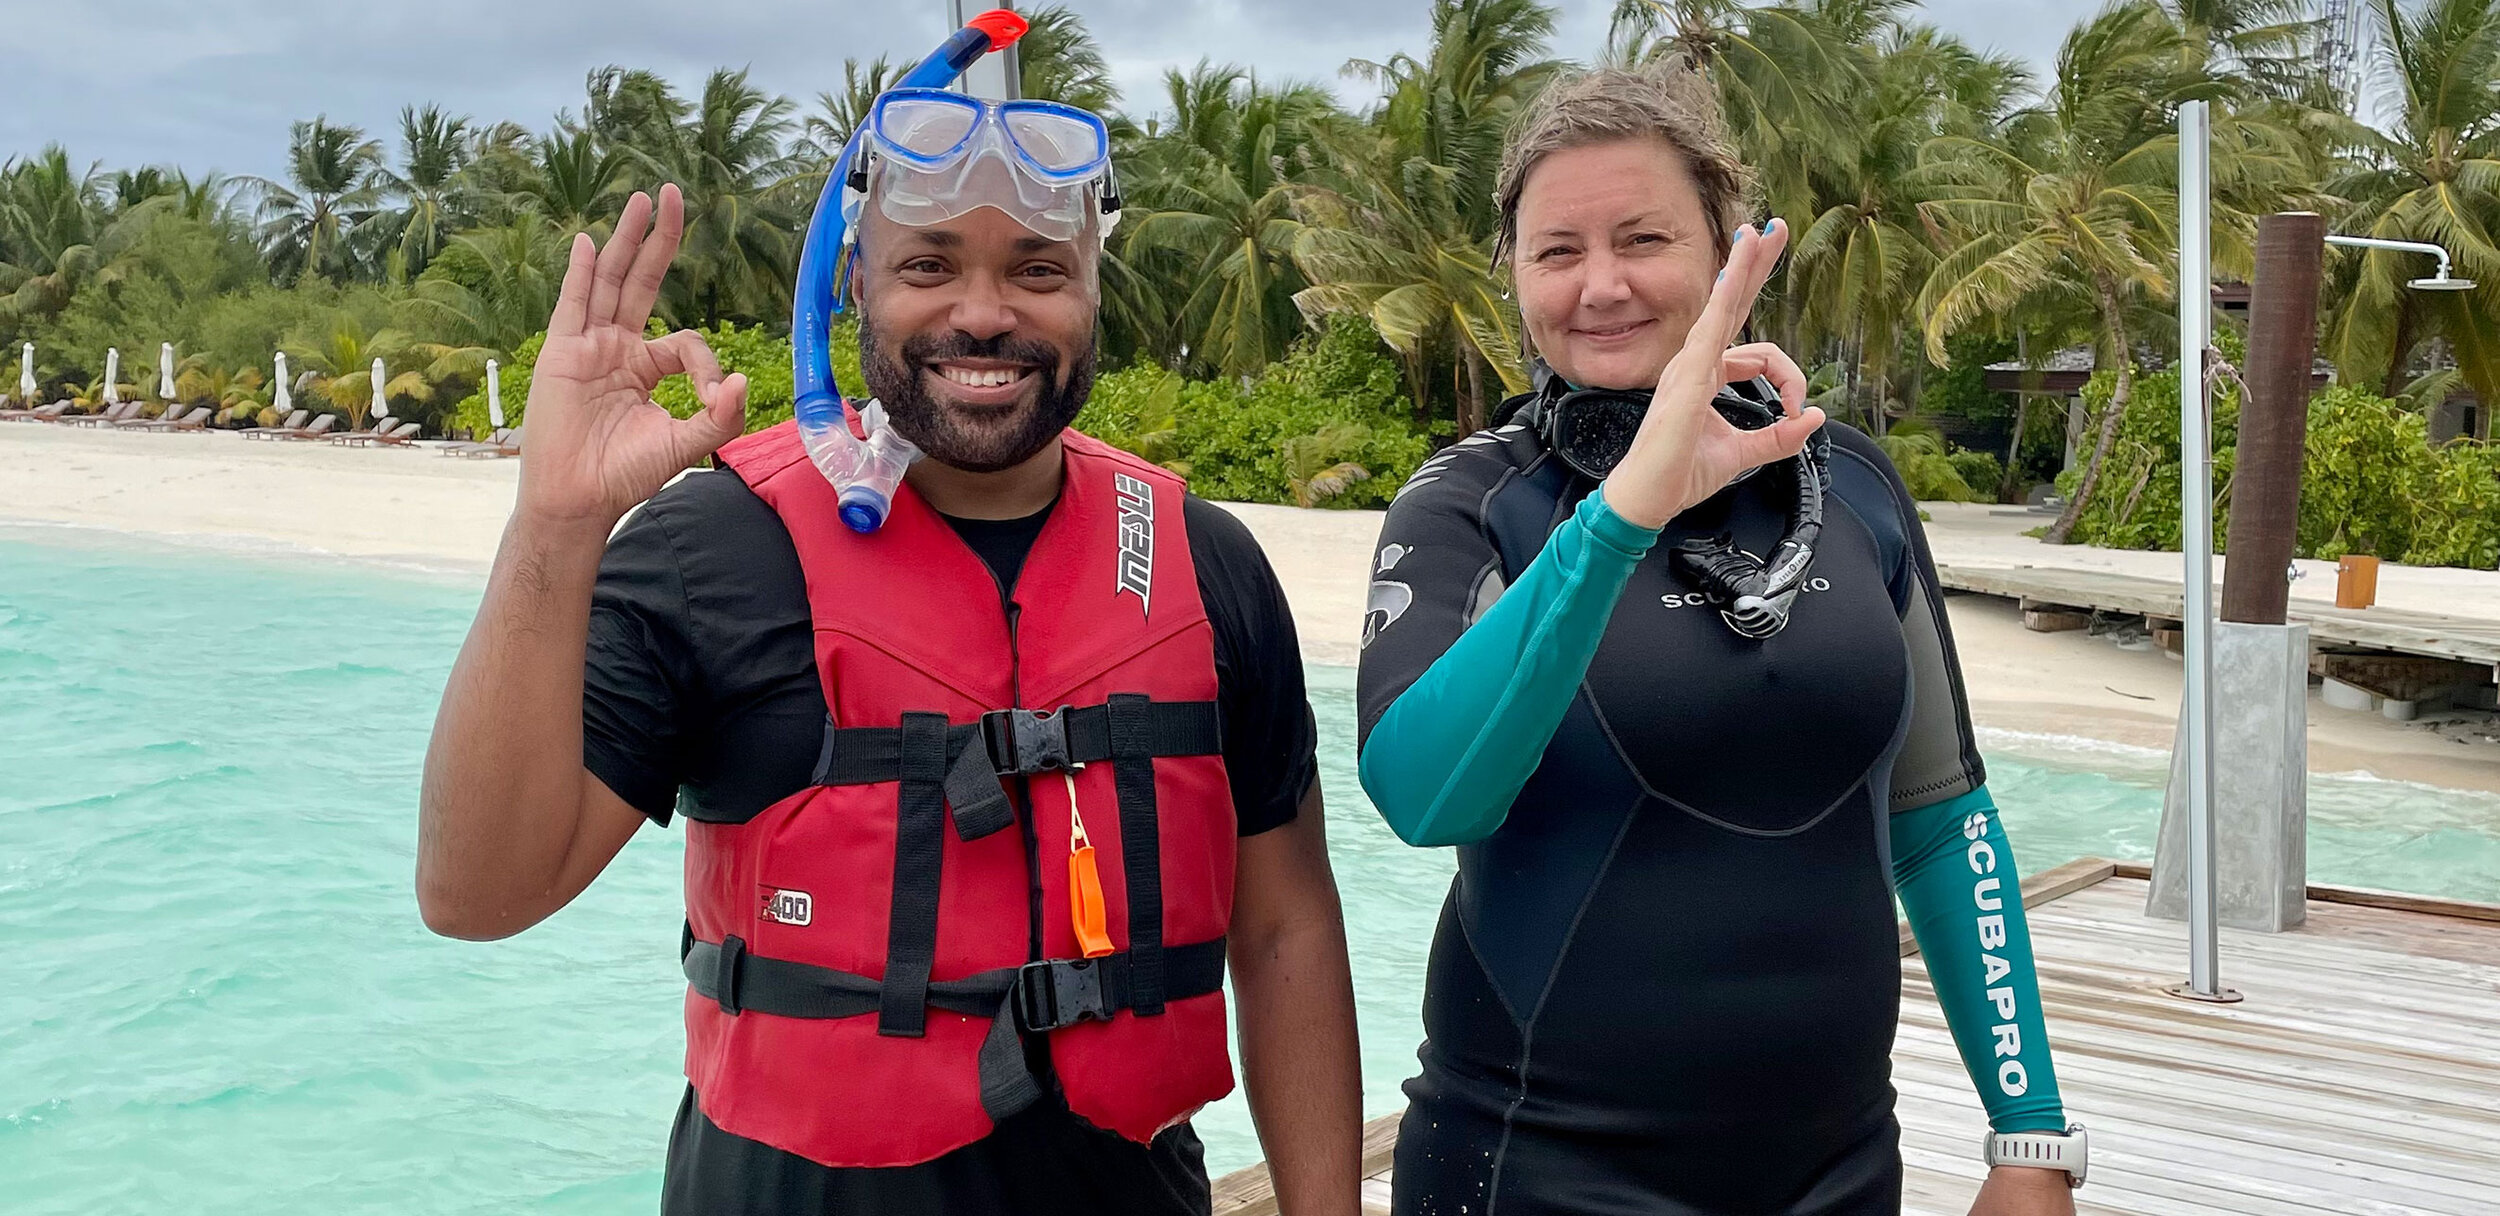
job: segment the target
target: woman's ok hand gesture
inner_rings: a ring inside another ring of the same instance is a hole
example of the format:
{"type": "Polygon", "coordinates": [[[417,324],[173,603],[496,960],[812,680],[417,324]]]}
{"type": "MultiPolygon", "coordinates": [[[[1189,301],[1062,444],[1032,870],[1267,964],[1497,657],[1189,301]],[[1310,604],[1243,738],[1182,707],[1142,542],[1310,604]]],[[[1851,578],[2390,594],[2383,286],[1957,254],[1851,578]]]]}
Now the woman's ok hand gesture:
{"type": "Polygon", "coordinates": [[[1654,529],[1712,495],[1749,469],[1795,455],[1825,419],[1820,408],[1803,407],[1806,379],[1790,356],[1769,342],[1732,346],[1789,238],[1788,226],[1775,218],[1758,234],[1749,225],[1738,230],[1724,271],[1679,353],[1667,364],[1644,419],[1626,455],[1601,486],[1607,505],[1630,523],[1654,529]],[[1769,427],[1749,432],[1732,426],[1710,403],[1724,384],[1767,375],[1778,390],[1784,417],[1769,427]]]}

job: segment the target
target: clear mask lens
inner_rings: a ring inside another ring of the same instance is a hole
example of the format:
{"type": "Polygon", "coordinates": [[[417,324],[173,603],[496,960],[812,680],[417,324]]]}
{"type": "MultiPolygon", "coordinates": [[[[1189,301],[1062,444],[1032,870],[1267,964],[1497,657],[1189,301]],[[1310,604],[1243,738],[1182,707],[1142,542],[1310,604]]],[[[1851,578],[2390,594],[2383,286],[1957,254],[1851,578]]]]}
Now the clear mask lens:
{"type": "Polygon", "coordinates": [[[947,222],[982,206],[995,207],[1048,240],[1074,240],[1100,205],[1109,168],[1108,134],[1098,117],[1056,103],[1023,101],[994,104],[939,90],[898,90],[880,99],[870,123],[873,194],[886,217],[910,227],[947,222]]]}

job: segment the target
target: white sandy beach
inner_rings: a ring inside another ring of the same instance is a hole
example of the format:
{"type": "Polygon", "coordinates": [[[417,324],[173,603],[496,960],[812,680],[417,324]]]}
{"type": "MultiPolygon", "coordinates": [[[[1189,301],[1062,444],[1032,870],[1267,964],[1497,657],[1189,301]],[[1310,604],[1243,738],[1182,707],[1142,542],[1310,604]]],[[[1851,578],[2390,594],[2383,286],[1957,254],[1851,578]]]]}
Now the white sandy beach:
{"type": "MultiPolygon", "coordinates": [[[[483,571],[514,502],[519,462],[460,460],[431,449],[373,450],[303,442],[260,443],[231,434],[156,434],[98,431],[37,424],[0,424],[0,521],[94,527],[211,543],[254,542],[346,557],[483,571]]],[[[2167,749],[2182,680],[2178,661],[2153,649],[2129,649],[2081,633],[2037,634],[2023,630],[2013,603],[1958,595],[1949,604],[1975,716],[1983,728],[2167,749]]],[[[1355,661],[1378,513],[1227,504],[1254,531],[1286,586],[1308,660],[1350,667],[1355,661]]],[[[2310,762],[2314,772],[2356,772],[2447,787],[2500,791],[2500,728],[2389,722],[2373,714],[2332,709],[2311,698],[2310,762]]],[[[2176,576],[2177,555],[2046,547],[2019,534],[2046,519],[2007,508],[1937,504],[1929,534],[1939,562],[2014,566],[2055,554],[2060,563],[2152,576],[2176,576]]],[[[2500,619],[2500,573],[2389,567],[2381,572],[2379,602],[2390,607],[2500,619]]],[[[2307,562],[2294,596],[2331,601],[2334,577],[2331,563],[2307,562]]]]}

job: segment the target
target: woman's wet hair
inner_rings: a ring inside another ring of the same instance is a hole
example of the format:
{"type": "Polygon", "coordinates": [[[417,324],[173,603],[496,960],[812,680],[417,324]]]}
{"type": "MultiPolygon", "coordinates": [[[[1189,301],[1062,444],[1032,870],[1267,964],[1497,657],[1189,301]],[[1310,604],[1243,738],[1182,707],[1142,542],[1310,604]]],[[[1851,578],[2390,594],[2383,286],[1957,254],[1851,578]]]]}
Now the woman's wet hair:
{"type": "Polygon", "coordinates": [[[1512,126],[1499,170],[1496,193],[1500,224],[1494,262],[1507,262],[1516,244],[1519,206],[1525,180],[1543,159],[1553,152],[1629,139],[1661,139],[1683,165],[1696,185],[1720,260],[1727,256],[1734,229],[1749,217],[1755,176],[1740,160],[1708,78],[1676,58],[1664,58],[1635,69],[1601,68],[1558,77],[1539,93],[1512,126]]]}

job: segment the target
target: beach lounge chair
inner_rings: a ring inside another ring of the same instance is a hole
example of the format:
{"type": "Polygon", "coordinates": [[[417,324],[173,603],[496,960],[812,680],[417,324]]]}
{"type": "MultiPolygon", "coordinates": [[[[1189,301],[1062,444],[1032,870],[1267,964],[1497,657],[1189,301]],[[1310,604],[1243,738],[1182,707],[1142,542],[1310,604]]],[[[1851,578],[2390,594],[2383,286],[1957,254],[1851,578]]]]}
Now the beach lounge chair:
{"type": "Polygon", "coordinates": [[[324,437],[337,422],[340,416],[333,414],[324,414],[313,420],[308,427],[267,437],[294,440],[306,440],[324,437]]]}
{"type": "Polygon", "coordinates": [[[516,457],[521,454],[522,428],[514,428],[507,430],[498,430],[486,441],[467,442],[450,444],[443,449],[446,454],[470,458],[493,458],[516,457]]]}
{"type": "Polygon", "coordinates": [[[112,426],[137,416],[142,404],[136,400],[109,406],[97,413],[62,417],[59,421],[71,426],[92,427],[112,426]]]}
{"type": "Polygon", "coordinates": [[[330,434],[323,437],[325,441],[346,446],[362,446],[373,441],[376,437],[386,432],[384,427],[369,425],[366,429],[330,434]]]}
{"type": "Polygon", "coordinates": [[[377,430],[370,438],[369,442],[377,445],[392,446],[406,446],[413,442],[421,429],[421,424],[414,421],[406,421],[386,431],[377,430]]]}
{"type": "Polygon", "coordinates": [[[163,418],[137,423],[125,424],[125,429],[130,429],[161,433],[182,432],[204,432],[214,412],[211,407],[199,406],[192,409],[186,414],[171,411],[163,418]]]}
{"type": "Polygon", "coordinates": [[[0,421],[23,421],[38,422],[55,421],[63,418],[70,407],[70,402],[62,401],[30,408],[0,411],[0,421]]]}
{"type": "MultiPolygon", "coordinates": [[[[113,424],[116,430],[157,431],[176,429],[187,417],[184,407],[178,404],[169,404],[159,417],[151,418],[131,417],[113,424]]],[[[197,413],[196,408],[189,413],[197,413]]]]}
{"type": "Polygon", "coordinates": [[[243,428],[239,433],[250,439],[269,439],[281,437],[304,430],[313,416],[309,409],[296,409],[280,424],[275,426],[243,428]]]}

